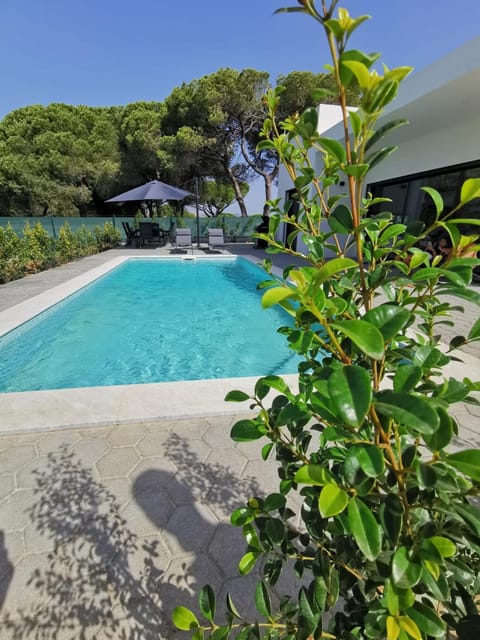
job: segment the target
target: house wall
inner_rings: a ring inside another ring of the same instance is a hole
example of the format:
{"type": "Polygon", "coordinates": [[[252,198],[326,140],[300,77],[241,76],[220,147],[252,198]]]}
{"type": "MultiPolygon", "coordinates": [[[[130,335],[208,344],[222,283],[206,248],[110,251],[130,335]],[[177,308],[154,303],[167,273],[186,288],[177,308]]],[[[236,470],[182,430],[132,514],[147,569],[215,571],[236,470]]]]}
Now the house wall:
{"type": "Polygon", "coordinates": [[[372,183],[440,168],[473,161],[480,160],[480,115],[449,127],[445,127],[415,138],[400,142],[398,150],[372,170],[368,175],[368,182],[372,183]]]}
{"type": "MultiPolygon", "coordinates": [[[[478,106],[480,102],[480,37],[469,42],[405,81],[397,98],[387,109],[379,124],[399,118],[406,118],[411,124],[391,132],[383,141],[386,145],[398,145],[398,150],[369,173],[365,184],[370,184],[414,174],[480,160],[480,116],[478,106]]],[[[328,128],[322,127],[322,134],[340,141],[344,138],[339,116],[337,122],[328,128]]],[[[286,192],[293,187],[285,171],[281,168],[278,183],[278,196],[283,199],[286,192]]],[[[322,157],[318,152],[312,163],[318,172],[322,169],[322,157]]],[[[286,230],[280,226],[277,236],[283,239],[286,230]]],[[[300,250],[305,249],[305,245],[299,239],[296,246],[300,250]]],[[[416,209],[413,202],[404,203],[408,209],[416,209]]],[[[336,192],[345,192],[345,187],[336,187],[336,192]]],[[[322,110],[327,105],[320,105],[320,121],[322,121],[322,110]]],[[[419,197],[412,192],[410,198],[419,197]]]]}

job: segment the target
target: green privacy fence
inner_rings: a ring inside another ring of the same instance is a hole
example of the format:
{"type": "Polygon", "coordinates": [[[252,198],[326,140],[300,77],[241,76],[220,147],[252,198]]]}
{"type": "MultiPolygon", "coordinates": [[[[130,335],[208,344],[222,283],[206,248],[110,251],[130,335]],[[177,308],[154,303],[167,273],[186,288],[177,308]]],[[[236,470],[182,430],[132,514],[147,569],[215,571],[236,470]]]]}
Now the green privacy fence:
{"type": "MultiPolygon", "coordinates": [[[[17,234],[21,234],[26,223],[32,225],[39,223],[43,226],[47,233],[56,238],[60,229],[66,222],[74,233],[83,226],[92,231],[97,226],[102,226],[106,223],[112,223],[120,232],[123,240],[126,240],[122,224],[123,220],[133,226],[136,221],[131,217],[106,216],[102,217],[62,217],[58,216],[32,217],[24,216],[14,217],[0,216],[0,226],[11,225],[17,234]]],[[[256,215],[244,218],[240,217],[220,216],[213,218],[199,217],[200,238],[206,238],[208,227],[220,227],[224,230],[224,234],[227,241],[245,240],[249,238],[261,221],[261,216],[256,215]]],[[[186,216],[182,218],[162,217],[155,219],[162,229],[173,233],[176,227],[191,227],[193,240],[197,240],[197,221],[195,217],[186,216]]]]}

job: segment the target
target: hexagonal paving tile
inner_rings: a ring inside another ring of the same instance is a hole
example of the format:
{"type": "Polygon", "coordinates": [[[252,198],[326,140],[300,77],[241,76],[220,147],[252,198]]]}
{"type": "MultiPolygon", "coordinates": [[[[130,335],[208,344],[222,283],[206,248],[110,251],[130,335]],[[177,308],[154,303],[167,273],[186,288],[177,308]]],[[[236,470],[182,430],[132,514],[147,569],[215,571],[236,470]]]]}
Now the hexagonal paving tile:
{"type": "MultiPolygon", "coordinates": [[[[207,555],[199,555],[191,554],[182,558],[175,558],[169,568],[166,582],[163,586],[163,600],[166,611],[170,616],[175,606],[180,605],[192,608],[194,611],[198,611],[198,593],[205,584],[209,584],[217,594],[223,583],[223,574],[207,555]]],[[[219,602],[218,607],[222,606],[219,602]]]]}
{"type": "Polygon", "coordinates": [[[22,489],[33,489],[38,487],[39,475],[45,476],[48,472],[50,467],[46,456],[42,456],[31,461],[21,468],[15,475],[17,488],[22,489]]]}
{"type": "Polygon", "coordinates": [[[72,445],[79,441],[81,438],[80,434],[74,430],[69,431],[56,431],[47,434],[38,441],[37,445],[40,455],[45,455],[51,452],[54,452],[63,447],[72,445]]]}
{"type": "Polygon", "coordinates": [[[145,426],[137,424],[131,424],[129,425],[117,425],[110,431],[107,437],[112,446],[124,446],[135,445],[147,435],[148,431],[145,426]]]}
{"type": "Polygon", "coordinates": [[[201,438],[212,448],[227,448],[233,445],[233,442],[230,436],[231,426],[227,422],[223,423],[219,423],[208,426],[201,438]]]}
{"type": "Polygon", "coordinates": [[[126,478],[112,478],[108,479],[103,479],[101,482],[103,487],[111,494],[112,494],[117,505],[120,510],[132,499],[132,490],[130,481],[126,478]]]}
{"type": "Polygon", "coordinates": [[[271,492],[278,491],[279,481],[277,467],[273,462],[269,463],[262,460],[250,460],[247,464],[242,474],[242,478],[249,480],[258,482],[261,493],[265,494],[271,492]]]}
{"type": "Polygon", "coordinates": [[[0,521],[6,530],[11,530],[22,529],[28,525],[31,521],[31,510],[37,499],[33,490],[17,490],[8,496],[0,505],[0,521]]]}
{"type": "Polygon", "coordinates": [[[166,492],[160,489],[154,492],[147,491],[136,494],[135,499],[131,501],[122,513],[126,521],[126,527],[133,533],[141,537],[151,535],[156,533],[165,526],[174,510],[174,508],[166,492]]]}
{"type": "Polygon", "coordinates": [[[216,564],[221,570],[226,578],[233,578],[239,575],[238,563],[246,551],[246,542],[244,537],[240,528],[227,524],[223,524],[218,526],[212,538],[208,547],[208,555],[216,564]]]}
{"type": "Polygon", "coordinates": [[[228,448],[214,448],[210,453],[206,461],[208,465],[214,468],[224,468],[233,477],[237,476],[237,482],[242,472],[247,463],[246,459],[232,446],[228,448]]]}
{"type": "Polygon", "coordinates": [[[39,531],[34,523],[29,523],[24,531],[25,544],[27,553],[46,553],[53,550],[55,545],[55,542],[51,536],[39,531]]]}
{"type": "Polygon", "coordinates": [[[140,457],[136,450],[132,447],[118,447],[110,450],[98,461],[96,465],[100,475],[102,478],[126,476],[136,465],[140,461],[140,457]]]}
{"type": "MultiPolygon", "coordinates": [[[[25,615],[31,617],[35,608],[43,604],[49,600],[51,596],[39,583],[40,580],[45,580],[50,564],[46,554],[38,554],[34,555],[26,555],[18,564],[15,568],[14,576],[6,590],[6,594],[2,609],[2,617],[6,614],[10,613],[14,618],[18,616],[18,610],[23,611],[25,615]]],[[[22,636],[22,628],[20,625],[16,637],[27,637],[27,628],[23,629],[24,633],[22,636]]],[[[22,625],[22,616],[17,622],[22,625]]],[[[5,585],[0,585],[1,589],[5,585]]]]}
{"type": "Polygon", "coordinates": [[[13,474],[2,473],[0,476],[0,501],[8,495],[14,491],[15,485],[14,478],[13,474]]]}
{"type": "Polygon", "coordinates": [[[203,418],[194,418],[190,419],[184,419],[176,421],[172,430],[172,432],[183,438],[200,438],[207,428],[209,423],[203,418]]]}
{"type": "Polygon", "coordinates": [[[90,466],[99,460],[110,448],[108,442],[102,437],[97,438],[93,437],[80,440],[80,441],[73,445],[72,450],[75,454],[85,466],[90,466]]]}
{"type": "Polygon", "coordinates": [[[177,507],[165,526],[164,531],[164,536],[168,547],[171,553],[175,555],[185,555],[191,553],[197,553],[206,547],[216,528],[217,521],[211,512],[204,505],[197,504],[177,507]]]}
{"type": "Polygon", "coordinates": [[[159,430],[148,434],[145,438],[142,439],[136,447],[140,454],[147,456],[154,456],[165,455],[165,444],[168,440],[170,436],[170,432],[166,430],[159,430]]]}
{"type": "Polygon", "coordinates": [[[0,469],[4,472],[16,471],[36,457],[36,452],[33,444],[24,444],[26,445],[12,446],[0,452],[0,469]]]}
{"type": "Polygon", "coordinates": [[[246,576],[239,576],[235,578],[230,578],[225,581],[217,597],[218,603],[225,602],[227,591],[230,595],[234,604],[241,615],[252,622],[258,617],[258,612],[256,611],[254,597],[256,585],[259,579],[259,571],[256,569],[246,576]]]}
{"type": "Polygon", "coordinates": [[[165,487],[168,483],[171,477],[177,473],[175,466],[168,460],[164,458],[152,458],[143,460],[133,469],[129,476],[132,483],[132,493],[148,491],[155,491],[159,488],[165,487]]]}
{"type": "Polygon", "coordinates": [[[202,463],[207,459],[211,452],[211,448],[206,443],[199,439],[193,439],[191,440],[178,438],[174,433],[166,445],[166,455],[179,471],[184,471],[188,472],[197,465],[202,463]]]}

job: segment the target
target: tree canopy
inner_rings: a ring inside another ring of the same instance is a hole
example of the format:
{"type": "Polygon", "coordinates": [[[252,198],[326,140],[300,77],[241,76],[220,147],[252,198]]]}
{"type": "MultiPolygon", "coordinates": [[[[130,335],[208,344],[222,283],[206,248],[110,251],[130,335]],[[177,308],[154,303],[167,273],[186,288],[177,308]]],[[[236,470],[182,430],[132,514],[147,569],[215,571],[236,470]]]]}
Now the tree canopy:
{"type": "MultiPolygon", "coordinates": [[[[103,201],[115,194],[155,178],[180,186],[196,178],[200,182],[201,206],[207,215],[217,215],[236,200],[243,216],[248,214],[244,197],[251,181],[259,177],[264,180],[266,201],[272,197],[271,190],[278,172],[278,158],[275,152],[256,149],[265,115],[263,96],[271,86],[268,73],[253,69],[236,70],[223,68],[213,73],[175,88],[164,102],[135,102],[125,106],[103,107],[75,106],[57,103],[46,106],[34,105],[13,111],[0,122],[0,215],[85,215],[89,212],[104,213],[108,207],[103,201]]],[[[321,87],[328,90],[322,100],[335,102],[335,95],[329,93],[333,85],[328,75],[296,71],[277,79],[285,88],[281,96],[279,119],[304,110],[318,101],[314,91],[321,87]]]]}

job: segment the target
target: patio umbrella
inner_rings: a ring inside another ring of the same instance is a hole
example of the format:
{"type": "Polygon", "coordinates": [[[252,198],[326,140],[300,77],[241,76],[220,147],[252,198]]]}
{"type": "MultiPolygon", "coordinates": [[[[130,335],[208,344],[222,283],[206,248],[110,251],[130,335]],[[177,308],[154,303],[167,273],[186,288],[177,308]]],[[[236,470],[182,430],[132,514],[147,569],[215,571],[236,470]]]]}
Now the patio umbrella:
{"type": "Polygon", "coordinates": [[[155,201],[182,200],[189,196],[194,196],[191,192],[172,186],[157,180],[153,180],[142,185],[120,194],[105,201],[108,202],[144,201],[155,201]]]}

